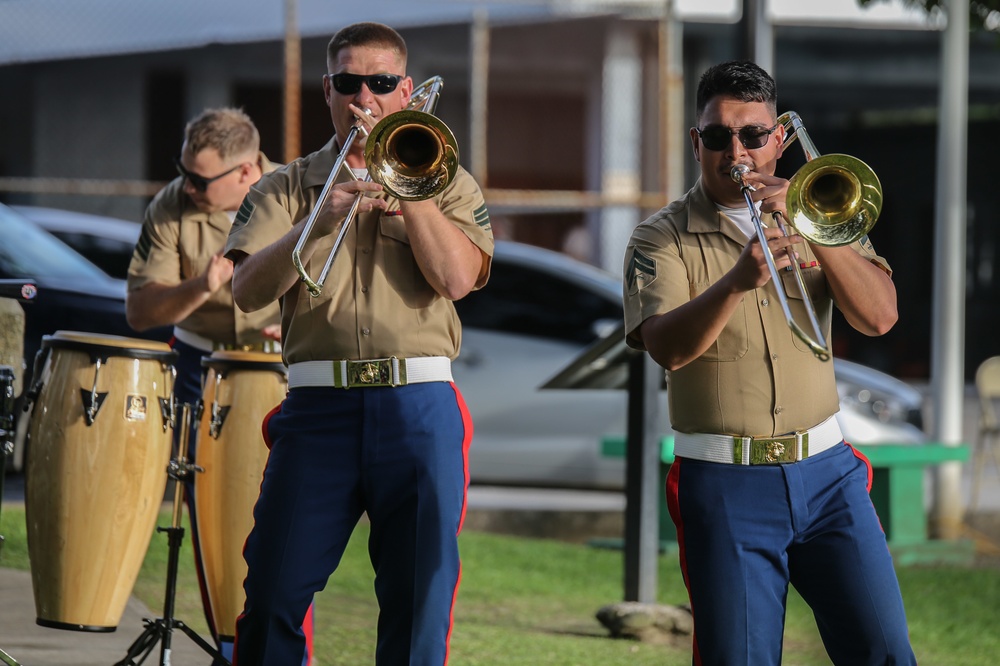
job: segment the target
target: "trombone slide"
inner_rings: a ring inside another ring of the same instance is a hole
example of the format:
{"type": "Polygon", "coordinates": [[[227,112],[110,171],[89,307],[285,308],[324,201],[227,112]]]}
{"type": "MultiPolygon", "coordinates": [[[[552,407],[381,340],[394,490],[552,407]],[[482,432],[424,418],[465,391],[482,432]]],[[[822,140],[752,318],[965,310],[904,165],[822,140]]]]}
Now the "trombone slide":
{"type": "MultiPolygon", "coordinates": [[[[785,249],[791,261],[791,267],[795,276],[797,285],[802,296],[808,318],[813,331],[814,338],[808,335],[795,320],[791,312],[788,298],[768,244],[763,225],[751,196],[754,189],[742,176],[750,169],[745,165],[736,165],[731,172],[731,177],[740,184],[742,193],[749,210],[756,234],[761,246],[787,324],[791,330],[813,353],[820,361],[829,361],[831,354],[802,275],[800,266],[790,246],[785,249]]],[[[787,236],[787,230],[781,220],[781,215],[777,213],[774,217],[782,233],[787,236]]]]}

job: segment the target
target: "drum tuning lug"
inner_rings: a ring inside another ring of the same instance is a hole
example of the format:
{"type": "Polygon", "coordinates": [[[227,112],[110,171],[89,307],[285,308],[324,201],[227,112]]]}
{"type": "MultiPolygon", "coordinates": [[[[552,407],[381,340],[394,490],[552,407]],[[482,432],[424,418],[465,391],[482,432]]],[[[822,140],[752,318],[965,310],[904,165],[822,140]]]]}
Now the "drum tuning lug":
{"type": "Polygon", "coordinates": [[[175,422],[175,415],[173,402],[171,398],[158,397],[158,400],[160,405],[163,430],[165,432],[169,429],[173,429],[175,422]]]}
{"type": "Polygon", "coordinates": [[[215,403],[212,410],[212,418],[210,422],[210,436],[214,439],[218,439],[222,428],[230,410],[231,405],[221,406],[215,403]]]}
{"type": "Polygon", "coordinates": [[[84,416],[86,425],[90,426],[94,423],[96,416],[108,394],[106,391],[100,393],[84,389],[80,389],[80,393],[84,409],[84,416]]]}

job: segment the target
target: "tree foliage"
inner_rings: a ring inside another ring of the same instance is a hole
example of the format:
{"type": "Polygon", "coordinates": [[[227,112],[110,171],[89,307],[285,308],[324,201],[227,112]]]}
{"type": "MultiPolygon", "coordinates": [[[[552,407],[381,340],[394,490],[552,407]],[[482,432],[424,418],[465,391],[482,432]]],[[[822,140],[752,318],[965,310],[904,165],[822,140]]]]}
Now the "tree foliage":
{"type": "MultiPolygon", "coordinates": [[[[1000,0],[970,0],[969,4],[970,10],[970,28],[975,29],[981,29],[993,32],[1000,32],[1000,0]]],[[[905,6],[923,9],[929,16],[937,16],[945,13],[949,0],[858,0],[859,5],[863,7],[880,2],[901,2],[905,6]]]]}

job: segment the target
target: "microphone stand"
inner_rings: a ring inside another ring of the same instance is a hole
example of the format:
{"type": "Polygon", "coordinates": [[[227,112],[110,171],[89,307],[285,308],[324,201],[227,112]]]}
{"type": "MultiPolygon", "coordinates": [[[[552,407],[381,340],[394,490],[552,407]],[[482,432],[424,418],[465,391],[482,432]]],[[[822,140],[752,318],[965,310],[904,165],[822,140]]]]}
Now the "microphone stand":
{"type": "Polygon", "coordinates": [[[124,659],[116,663],[115,666],[136,666],[143,663],[158,642],[162,642],[160,666],[170,666],[172,631],[179,628],[194,642],[213,658],[212,666],[230,666],[230,662],[215,648],[182,621],[174,618],[175,599],[179,553],[185,530],[181,525],[182,494],[185,481],[191,473],[204,471],[186,460],[190,433],[191,406],[185,402],[181,408],[182,429],[177,457],[171,460],[167,471],[169,478],[175,481],[172,522],[169,528],[157,527],[157,532],[167,532],[169,551],[167,577],[163,616],[155,620],[144,619],[145,630],[130,646],[124,659]]]}

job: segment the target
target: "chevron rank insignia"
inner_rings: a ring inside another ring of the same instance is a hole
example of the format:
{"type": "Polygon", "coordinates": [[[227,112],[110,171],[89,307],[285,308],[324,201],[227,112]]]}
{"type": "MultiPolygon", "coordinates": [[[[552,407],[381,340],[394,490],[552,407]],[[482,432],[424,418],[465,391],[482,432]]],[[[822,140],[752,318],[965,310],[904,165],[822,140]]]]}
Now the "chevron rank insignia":
{"type": "Polygon", "coordinates": [[[491,230],[491,224],[489,214],[486,205],[483,204],[473,212],[473,217],[476,224],[485,230],[491,230]]]}
{"type": "Polygon", "coordinates": [[[654,281],[656,277],[656,265],[654,260],[642,252],[637,248],[633,248],[632,253],[627,265],[625,278],[626,282],[626,286],[629,294],[634,294],[654,281]]]}
{"type": "Polygon", "coordinates": [[[233,227],[238,228],[247,224],[257,206],[246,196],[236,214],[233,227]]]}

